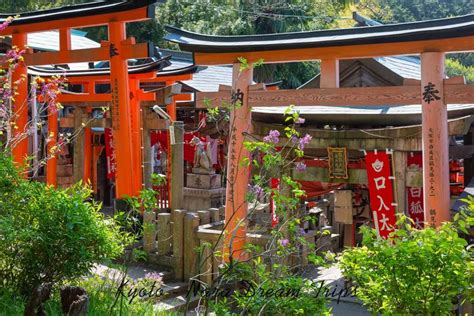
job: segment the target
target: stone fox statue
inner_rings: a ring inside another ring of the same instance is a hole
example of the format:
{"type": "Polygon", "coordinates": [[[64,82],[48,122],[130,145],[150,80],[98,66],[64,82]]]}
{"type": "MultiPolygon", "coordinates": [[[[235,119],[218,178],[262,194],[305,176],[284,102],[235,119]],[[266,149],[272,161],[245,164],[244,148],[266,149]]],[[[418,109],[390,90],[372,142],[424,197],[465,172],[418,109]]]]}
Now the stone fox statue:
{"type": "Polygon", "coordinates": [[[191,144],[195,145],[196,149],[194,157],[194,168],[201,168],[209,171],[212,169],[211,160],[211,154],[209,146],[205,146],[207,145],[198,138],[199,137],[194,136],[191,141],[191,144]]]}

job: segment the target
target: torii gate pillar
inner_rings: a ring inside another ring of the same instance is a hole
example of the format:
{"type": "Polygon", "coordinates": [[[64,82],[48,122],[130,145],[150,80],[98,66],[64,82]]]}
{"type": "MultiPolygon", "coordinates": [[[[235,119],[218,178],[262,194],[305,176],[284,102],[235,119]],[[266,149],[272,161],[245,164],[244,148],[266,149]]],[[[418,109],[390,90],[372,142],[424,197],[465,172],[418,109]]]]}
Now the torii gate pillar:
{"type": "MultiPolygon", "coordinates": [[[[12,131],[12,135],[15,144],[12,148],[13,159],[18,165],[23,166],[28,154],[28,136],[26,135],[28,126],[28,90],[27,67],[24,62],[19,62],[12,75],[12,82],[18,82],[14,107],[14,119],[12,131]]],[[[12,36],[12,45],[17,47],[21,50],[25,49],[27,45],[27,33],[14,33],[12,36]]]]}
{"type": "Polygon", "coordinates": [[[138,100],[138,96],[140,88],[139,84],[139,80],[135,79],[130,79],[130,108],[131,114],[130,118],[131,122],[132,142],[132,148],[133,162],[132,166],[135,178],[131,180],[133,184],[135,193],[138,195],[142,188],[142,146],[141,131],[140,129],[142,125],[141,121],[140,110],[140,101],[138,100]]]}
{"type": "Polygon", "coordinates": [[[134,184],[136,180],[134,173],[135,169],[131,165],[134,161],[132,150],[132,135],[130,119],[131,115],[130,104],[130,95],[127,60],[124,56],[122,43],[126,38],[125,22],[109,22],[109,29],[110,53],[110,65],[112,97],[112,122],[114,141],[114,147],[116,155],[116,198],[121,199],[127,196],[136,196],[137,194],[134,184]]]}
{"type": "Polygon", "coordinates": [[[450,221],[450,196],[448,143],[448,124],[447,107],[444,100],[444,84],[445,72],[444,61],[445,57],[443,52],[427,52],[421,54],[421,81],[422,127],[423,159],[423,173],[424,203],[425,221],[431,226],[440,226],[442,222],[450,221]]]}
{"type": "Polygon", "coordinates": [[[227,176],[226,195],[225,216],[226,232],[224,242],[224,258],[227,262],[231,258],[235,260],[245,259],[243,252],[246,240],[247,203],[245,199],[250,176],[249,169],[241,164],[242,158],[249,157],[249,153],[244,146],[244,132],[251,132],[251,110],[248,104],[248,98],[249,86],[252,82],[253,76],[253,69],[251,64],[247,70],[240,71],[240,64],[238,63],[233,65],[233,76],[232,99],[238,99],[242,104],[236,109],[232,109],[230,120],[229,144],[227,160],[227,176]]]}

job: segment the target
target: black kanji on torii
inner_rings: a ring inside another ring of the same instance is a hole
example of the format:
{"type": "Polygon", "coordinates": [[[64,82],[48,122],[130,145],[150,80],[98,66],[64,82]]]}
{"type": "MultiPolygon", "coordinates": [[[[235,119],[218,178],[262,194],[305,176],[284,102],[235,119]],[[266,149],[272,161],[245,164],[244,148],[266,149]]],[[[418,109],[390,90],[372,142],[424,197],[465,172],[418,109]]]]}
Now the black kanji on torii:
{"type": "Polygon", "coordinates": [[[435,90],[435,85],[430,82],[429,81],[428,85],[424,86],[423,99],[423,100],[429,104],[431,101],[440,100],[440,97],[438,96],[439,92],[436,88],[435,90]]]}
{"type": "Polygon", "coordinates": [[[114,44],[112,43],[111,42],[109,49],[109,53],[110,57],[112,57],[118,55],[119,55],[118,50],[114,44]]]}
{"type": "Polygon", "coordinates": [[[236,101],[240,101],[240,105],[242,105],[243,101],[244,93],[239,89],[237,89],[237,91],[232,90],[231,100],[231,104],[235,105],[238,102],[236,101]]]}

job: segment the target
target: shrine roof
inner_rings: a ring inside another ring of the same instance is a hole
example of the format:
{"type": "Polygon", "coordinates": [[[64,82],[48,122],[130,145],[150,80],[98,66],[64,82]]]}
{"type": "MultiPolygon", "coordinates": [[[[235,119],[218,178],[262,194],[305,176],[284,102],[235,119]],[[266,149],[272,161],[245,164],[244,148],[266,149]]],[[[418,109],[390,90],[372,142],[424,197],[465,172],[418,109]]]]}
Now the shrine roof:
{"type": "MultiPolygon", "coordinates": [[[[110,68],[95,68],[80,70],[70,70],[58,68],[44,67],[40,67],[28,66],[28,74],[46,77],[57,75],[65,75],[68,77],[86,76],[103,75],[110,75],[110,68]]],[[[137,65],[129,66],[129,74],[147,73],[153,71],[160,71],[170,64],[169,60],[172,56],[165,56],[154,61],[142,64],[137,65]]],[[[179,70],[183,69],[176,69],[175,73],[179,70]]],[[[186,71],[190,71],[187,68],[186,71]]]]}
{"type": "Polygon", "coordinates": [[[375,60],[395,73],[404,78],[416,79],[419,80],[421,79],[421,64],[420,60],[418,56],[388,56],[384,57],[380,57],[374,58],[375,60]]]}
{"type": "MultiPolygon", "coordinates": [[[[107,1],[98,1],[81,4],[60,7],[46,10],[21,13],[21,15],[13,20],[10,25],[19,25],[46,22],[78,17],[88,17],[96,15],[127,11],[148,6],[150,6],[149,15],[150,17],[154,16],[153,7],[152,5],[158,1],[156,0],[129,0],[125,1],[121,0],[115,0],[107,1]]],[[[0,13],[0,22],[2,22],[10,16],[15,16],[17,13],[0,13]]]]}
{"type": "Polygon", "coordinates": [[[222,36],[198,34],[170,26],[166,27],[169,34],[164,38],[179,45],[181,49],[193,52],[216,53],[265,51],[306,48],[376,44],[454,38],[474,35],[474,14],[457,17],[415,22],[339,29],[270,34],[266,34],[235,36],[222,36]]]}
{"type": "MultiPolygon", "coordinates": [[[[384,57],[378,57],[370,59],[361,59],[341,60],[339,64],[340,66],[340,78],[344,78],[343,73],[347,74],[347,69],[353,65],[362,64],[371,70],[368,74],[370,77],[379,76],[385,79],[387,79],[389,72],[400,78],[400,80],[407,79],[412,79],[421,80],[421,64],[419,56],[386,56],[384,57]],[[376,64],[381,64],[377,68],[376,64]],[[388,71],[381,71],[384,69],[388,71]]],[[[319,88],[320,73],[318,74],[300,86],[298,89],[311,88],[319,88]]],[[[344,79],[341,79],[341,87],[344,87],[344,79]]],[[[399,84],[404,83],[401,80],[399,84]]]]}
{"type": "MultiPolygon", "coordinates": [[[[198,66],[192,78],[194,79],[179,81],[193,90],[201,92],[215,92],[219,90],[219,85],[225,85],[232,86],[232,68],[228,66],[198,66]]],[[[163,72],[190,66],[194,64],[192,54],[186,52],[171,50],[161,49],[162,54],[171,54],[171,65],[165,68],[163,72]]]]}
{"type": "MultiPolygon", "coordinates": [[[[56,30],[52,30],[50,31],[37,32],[33,33],[28,33],[27,38],[27,44],[30,48],[41,51],[59,51],[59,32],[56,30]]],[[[86,33],[73,30],[71,32],[71,49],[78,49],[95,48],[100,47],[100,43],[86,37],[86,33]]]]}
{"type": "MultiPolygon", "coordinates": [[[[421,124],[421,104],[414,105],[392,106],[295,106],[294,110],[300,112],[301,117],[305,118],[306,123],[312,124],[333,125],[360,126],[401,126],[417,124],[421,124]]],[[[287,107],[259,107],[252,107],[252,120],[271,123],[284,123],[284,118],[283,113],[287,107]]],[[[448,104],[448,118],[454,118],[474,114],[474,104],[448,104]]]]}

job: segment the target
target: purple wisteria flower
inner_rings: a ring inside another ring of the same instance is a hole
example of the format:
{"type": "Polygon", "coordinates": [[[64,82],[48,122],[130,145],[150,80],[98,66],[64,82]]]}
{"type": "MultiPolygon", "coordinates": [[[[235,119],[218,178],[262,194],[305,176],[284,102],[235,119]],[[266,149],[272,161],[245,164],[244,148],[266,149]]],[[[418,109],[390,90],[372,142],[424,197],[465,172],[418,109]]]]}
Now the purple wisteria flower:
{"type": "Polygon", "coordinates": [[[301,236],[306,234],[306,232],[304,228],[302,227],[298,227],[298,229],[297,234],[301,236]]]}
{"type": "Polygon", "coordinates": [[[307,167],[305,163],[303,162],[296,162],[295,165],[296,171],[299,172],[303,172],[305,171],[307,167]]]}
{"type": "Polygon", "coordinates": [[[290,139],[293,144],[294,145],[298,143],[299,142],[299,138],[295,135],[292,135],[290,139]]]}
{"type": "Polygon", "coordinates": [[[253,185],[253,186],[249,184],[248,187],[248,191],[256,196],[257,199],[259,199],[263,197],[264,192],[263,188],[258,185],[253,185]]]}
{"type": "Polygon", "coordinates": [[[145,274],[144,278],[147,279],[159,282],[162,282],[162,275],[160,273],[154,272],[150,272],[145,274]]]}
{"type": "Polygon", "coordinates": [[[305,119],[300,117],[295,121],[295,124],[304,124],[305,123],[305,119]]]}
{"type": "Polygon", "coordinates": [[[305,145],[309,144],[310,140],[311,142],[312,137],[308,134],[305,135],[305,136],[299,139],[298,149],[303,150],[305,146],[305,145]]]}
{"type": "Polygon", "coordinates": [[[279,131],[275,130],[271,130],[268,135],[263,138],[264,142],[277,144],[279,142],[279,138],[280,134],[279,131]]]}
{"type": "Polygon", "coordinates": [[[287,239],[283,239],[279,240],[279,242],[282,247],[285,247],[289,245],[289,240],[287,239]]]}

